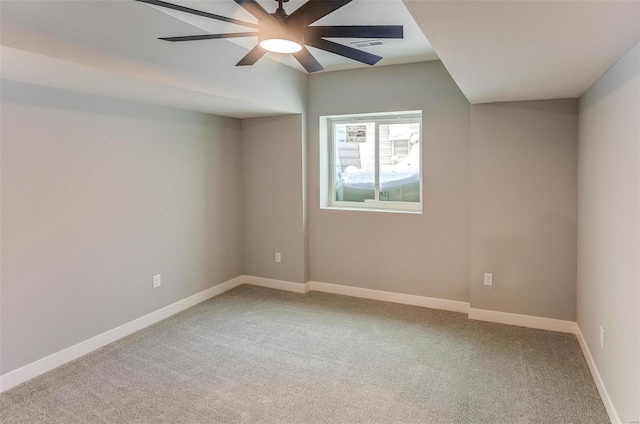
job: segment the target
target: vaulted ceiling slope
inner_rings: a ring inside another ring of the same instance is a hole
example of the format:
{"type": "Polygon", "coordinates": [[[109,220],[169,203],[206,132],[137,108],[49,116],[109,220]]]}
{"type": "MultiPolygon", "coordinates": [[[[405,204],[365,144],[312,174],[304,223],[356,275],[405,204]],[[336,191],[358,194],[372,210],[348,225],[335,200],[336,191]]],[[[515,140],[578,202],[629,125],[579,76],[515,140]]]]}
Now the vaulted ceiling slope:
{"type": "Polygon", "coordinates": [[[613,0],[591,1],[439,1],[403,0],[405,4],[450,73],[471,103],[478,103],[579,97],[583,93],[620,58],[640,40],[640,1],[617,1],[613,0]]]}

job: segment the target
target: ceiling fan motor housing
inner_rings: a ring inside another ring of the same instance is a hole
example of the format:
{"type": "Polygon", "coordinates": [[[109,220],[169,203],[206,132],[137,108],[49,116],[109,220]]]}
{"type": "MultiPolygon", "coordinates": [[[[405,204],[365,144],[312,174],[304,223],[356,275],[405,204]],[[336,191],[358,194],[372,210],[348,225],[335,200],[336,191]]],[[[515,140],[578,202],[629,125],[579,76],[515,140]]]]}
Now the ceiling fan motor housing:
{"type": "Polygon", "coordinates": [[[288,0],[276,0],[274,1],[278,2],[278,7],[275,12],[270,16],[272,16],[277,20],[281,22],[289,16],[287,14],[283,7],[283,3],[290,1],[288,0]]]}

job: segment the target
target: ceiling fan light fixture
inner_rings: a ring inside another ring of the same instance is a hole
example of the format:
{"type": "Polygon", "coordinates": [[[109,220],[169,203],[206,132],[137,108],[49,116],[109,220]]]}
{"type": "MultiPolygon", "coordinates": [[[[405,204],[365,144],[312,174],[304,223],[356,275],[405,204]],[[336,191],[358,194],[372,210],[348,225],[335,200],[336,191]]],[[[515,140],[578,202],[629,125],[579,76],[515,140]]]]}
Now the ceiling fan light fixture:
{"type": "Polygon", "coordinates": [[[287,39],[281,38],[268,38],[260,41],[260,46],[264,49],[270,52],[281,53],[293,53],[298,52],[302,49],[302,45],[295,41],[287,39]]]}
{"type": "Polygon", "coordinates": [[[299,52],[302,48],[304,42],[301,34],[296,31],[292,31],[279,23],[267,22],[265,23],[261,23],[259,29],[259,43],[262,48],[269,52],[282,53],[286,54],[299,52]]]}
{"type": "MultiPolygon", "coordinates": [[[[312,24],[353,1],[354,0],[308,0],[288,16],[282,5],[290,0],[277,0],[278,7],[275,13],[268,13],[257,0],[233,0],[240,6],[257,19],[257,24],[186,7],[161,0],[135,0],[144,3],[246,27],[253,28],[253,31],[213,34],[208,34],[166,37],[159,38],[165,41],[174,42],[223,39],[242,37],[258,37],[259,45],[254,46],[235,66],[249,66],[254,64],[268,52],[274,52],[292,55],[308,73],[318,72],[324,69],[306,46],[338,55],[372,66],[379,62],[383,57],[329,40],[329,38],[377,39],[376,45],[384,44],[382,39],[402,39],[404,34],[402,25],[351,25],[317,26],[312,24]]],[[[370,46],[375,44],[370,42],[370,46]]]]}

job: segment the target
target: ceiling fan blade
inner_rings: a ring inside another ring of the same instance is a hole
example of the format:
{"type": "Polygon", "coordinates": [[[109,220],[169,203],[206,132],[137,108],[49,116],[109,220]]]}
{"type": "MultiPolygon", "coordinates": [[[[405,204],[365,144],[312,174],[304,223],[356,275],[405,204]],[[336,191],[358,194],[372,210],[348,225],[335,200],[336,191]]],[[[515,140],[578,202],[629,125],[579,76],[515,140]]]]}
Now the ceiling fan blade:
{"type": "Polygon", "coordinates": [[[258,36],[258,32],[243,32],[241,33],[212,34],[188,36],[166,37],[158,38],[161,40],[174,42],[203,40],[220,39],[234,38],[243,37],[258,36]]]}
{"type": "Polygon", "coordinates": [[[298,52],[292,54],[300,64],[304,67],[307,72],[311,73],[323,70],[324,69],[321,65],[309,51],[309,50],[304,47],[298,52]]]}
{"type": "Polygon", "coordinates": [[[369,26],[312,26],[305,28],[304,33],[305,37],[352,38],[372,38],[395,39],[403,39],[403,26],[399,25],[371,25],[369,26]]]}
{"type": "Polygon", "coordinates": [[[255,0],[235,0],[235,2],[246,10],[250,13],[260,21],[265,20],[269,23],[269,20],[274,18],[255,0]]]}
{"type": "Polygon", "coordinates": [[[258,28],[259,25],[248,22],[231,18],[186,7],[169,3],[159,0],[136,0],[136,1],[148,4],[171,9],[191,14],[205,17],[217,20],[231,23],[253,28],[258,28]]]}
{"type": "Polygon", "coordinates": [[[303,28],[351,2],[353,0],[309,0],[295,11],[288,17],[284,21],[286,25],[295,28],[303,28]]]}
{"type": "Polygon", "coordinates": [[[235,65],[238,66],[249,66],[255,64],[261,57],[265,55],[267,51],[258,44],[246,55],[235,65]]]}
{"type": "Polygon", "coordinates": [[[370,65],[376,64],[382,57],[375,55],[340,44],[320,38],[312,38],[308,39],[305,39],[305,44],[345,57],[370,65]]]}

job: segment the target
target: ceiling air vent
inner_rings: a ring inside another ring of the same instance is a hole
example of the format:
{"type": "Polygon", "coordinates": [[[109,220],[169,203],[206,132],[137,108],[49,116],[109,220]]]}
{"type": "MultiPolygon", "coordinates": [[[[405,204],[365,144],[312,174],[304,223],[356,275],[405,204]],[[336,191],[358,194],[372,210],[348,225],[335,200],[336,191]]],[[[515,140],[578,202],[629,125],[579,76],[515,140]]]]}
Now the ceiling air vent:
{"type": "Polygon", "coordinates": [[[352,46],[360,48],[374,47],[386,45],[385,41],[381,39],[377,39],[375,40],[371,40],[352,42],[352,46]]]}

